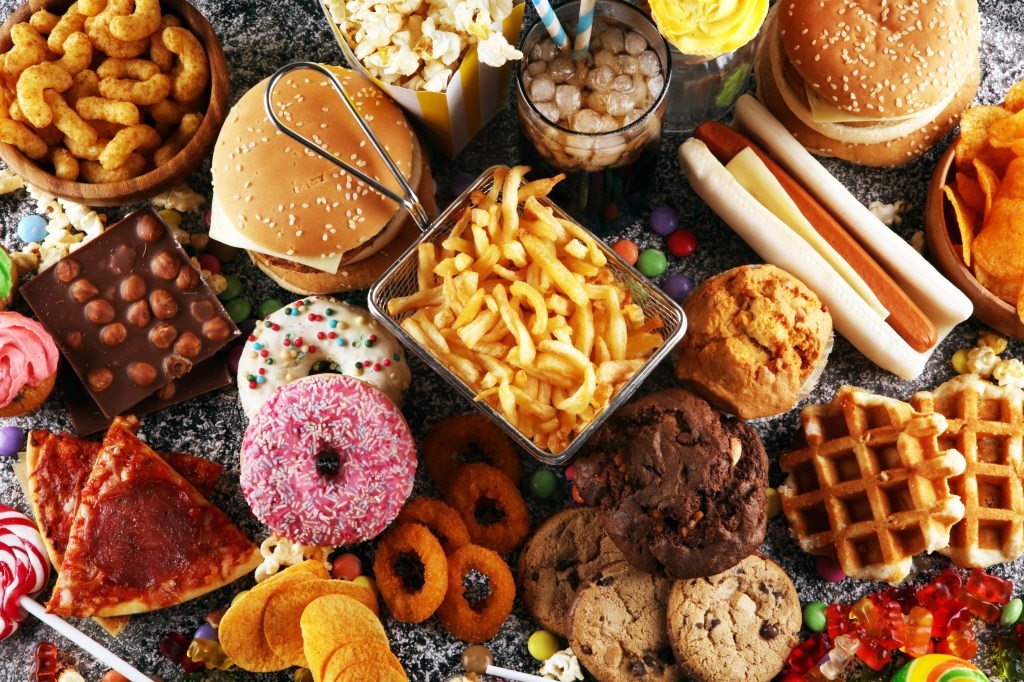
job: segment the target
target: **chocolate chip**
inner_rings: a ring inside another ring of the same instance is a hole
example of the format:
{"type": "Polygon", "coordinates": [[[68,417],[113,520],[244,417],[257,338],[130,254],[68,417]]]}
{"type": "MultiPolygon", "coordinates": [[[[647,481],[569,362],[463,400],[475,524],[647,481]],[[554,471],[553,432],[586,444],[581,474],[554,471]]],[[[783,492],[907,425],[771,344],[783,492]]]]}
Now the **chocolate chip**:
{"type": "Polygon", "coordinates": [[[716,618],[712,618],[707,627],[707,629],[709,632],[719,625],[721,622],[720,620],[716,618]]]}
{"type": "Polygon", "coordinates": [[[95,324],[108,324],[114,319],[115,313],[114,309],[111,304],[104,300],[93,300],[88,303],[85,308],[86,319],[95,324]]]}
{"type": "Polygon", "coordinates": [[[153,314],[159,319],[166,320],[174,316],[178,311],[178,306],[177,302],[169,292],[165,290],[159,289],[151,293],[149,299],[153,314]]]}
{"type": "Polygon", "coordinates": [[[163,228],[157,219],[150,215],[145,215],[139,218],[137,229],[138,236],[144,240],[149,241],[153,241],[159,238],[163,232],[163,228]]]}
{"type": "Polygon", "coordinates": [[[215,315],[215,308],[211,302],[203,300],[204,301],[196,301],[191,304],[191,313],[193,318],[201,322],[205,322],[215,315]]]}
{"type": "Polygon", "coordinates": [[[212,341],[220,341],[228,338],[231,334],[231,330],[227,323],[221,318],[218,317],[207,321],[203,325],[203,333],[206,338],[212,341]]]}
{"type": "Polygon", "coordinates": [[[596,584],[599,586],[608,586],[614,583],[615,579],[613,575],[606,575],[608,576],[603,576],[597,579],[596,584]]]}
{"type": "Polygon", "coordinates": [[[146,294],[146,285],[144,280],[138,275],[131,275],[120,283],[120,294],[123,300],[127,302],[132,302],[140,300],[146,294]]]}
{"type": "Polygon", "coordinates": [[[202,342],[196,335],[190,332],[187,332],[178,338],[174,346],[175,352],[187,357],[194,357],[200,353],[202,346],[202,342]]]}
{"type": "Polygon", "coordinates": [[[151,315],[149,307],[146,301],[137,301],[130,306],[126,313],[126,318],[129,323],[138,328],[143,328],[147,326],[151,319],[151,315]]]}
{"type": "Polygon", "coordinates": [[[759,635],[766,640],[771,640],[778,636],[779,630],[775,624],[764,622],[760,628],[759,635]]]}
{"type": "Polygon", "coordinates": [[[540,577],[540,575],[538,571],[533,571],[530,576],[531,580],[534,581],[538,581],[540,577]]]}
{"type": "Polygon", "coordinates": [[[152,259],[150,263],[151,271],[158,277],[165,280],[173,280],[177,277],[180,264],[179,260],[175,254],[169,251],[165,251],[152,259]]]}
{"type": "Polygon", "coordinates": [[[199,282],[199,275],[196,270],[188,265],[183,265],[179,271],[176,280],[176,284],[179,289],[186,290],[191,289],[197,286],[199,282]]]}
{"type": "Polygon", "coordinates": [[[587,655],[592,655],[593,653],[593,649],[588,645],[585,645],[581,646],[581,652],[587,655]]]}
{"type": "Polygon", "coordinates": [[[642,657],[644,662],[648,667],[653,668],[657,666],[657,660],[651,654],[647,654],[642,657]]]}
{"type": "Polygon", "coordinates": [[[164,400],[168,400],[172,398],[176,391],[176,383],[172,381],[159,390],[156,394],[159,398],[164,400]]]}
{"type": "Polygon", "coordinates": [[[77,262],[69,258],[66,258],[58,262],[55,271],[57,280],[63,284],[67,284],[73,281],[79,275],[80,268],[77,262]]]}
{"type": "Polygon", "coordinates": [[[639,676],[646,674],[646,667],[642,661],[638,660],[634,660],[629,666],[629,670],[632,675],[639,676]]]}
{"type": "Polygon", "coordinates": [[[88,280],[84,279],[76,280],[70,287],[69,292],[73,299],[79,303],[85,303],[94,297],[99,292],[94,284],[88,280]]]}
{"type": "Polygon", "coordinates": [[[148,363],[142,362],[137,362],[129,365],[127,372],[132,381],[139,386],[148,386],[154,382],[157,376],[157,371],[153,366],[148,363]]]}
{"type": "Polygon", "coordinates": [[[164,359],[163,364],[165,373],[169,376],[176,378],[186,374],[192,369],[192,362],[183,356],[176,354],[172,354],[164,359]]]}
{"type": "Polygon", "coordinates": [[[117,345],[123,342],[127,336],[127,329],[120,323],[113,323],[103,328],[100,333],[100,337],[104,344],[111,346],[117,345]]]}
{"type": "Polygon", "coordinates": [[[100,392],[106,390],[111,384],[113,380],[112,372],[108,369],[104,368],[92,370],[87,374],[87,380],[93,391],[100,392]]]}
{"type": "Polygon", "coordinates": [[[171,325],[167,323],[163,323],[153,328],[149,334],[149,339],[152,344],[160,349],[169,349],[177,336],[177,330],[171,325]]]}

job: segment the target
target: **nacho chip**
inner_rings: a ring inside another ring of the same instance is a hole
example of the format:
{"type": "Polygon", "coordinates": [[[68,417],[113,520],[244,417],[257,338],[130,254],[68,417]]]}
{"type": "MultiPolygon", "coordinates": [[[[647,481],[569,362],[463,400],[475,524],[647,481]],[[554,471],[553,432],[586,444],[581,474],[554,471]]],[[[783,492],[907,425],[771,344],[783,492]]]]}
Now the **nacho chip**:
{"type": "Polygon", "coordinates": [[[351,641],[365,639],[374,640],[379,646],[388,647],[388,639],[379,619],[371,610],[353,598],[337,594],[332,594],[314,599],[303,611],[300,620],[300,626],[304,643],[304,653],[313,673],[315,682],[322,682],[317,676],[326,668],[327,660],[340,646],[351,641]]]}
{"type": "Polygon", "coordinates": [[[995,148],[1008,148],[1013,147],[1014,143],[1024,139],[1024,108],[1022,110],[1012,115],[994,122],[989,129],[988,143],[995,148]]]}
{"type": "Polygon", "coordinates": [[[977,179],[965,173],[957,171],[955,178],[955,189],[967,206],[978,213],[983,213],[985,209],[985,195],[977,179]]]}
{"type": "Polygon", "coordinates": [[[1005,102],[1005,108],[1014,113],[1024,110],[1024,79],[1013,85],[1006,93],[1005,102]]]}
{"type": "Polygon", "coordinates": [[[957,141],[955,154],[957,169],[969,173],[973,173],[973,160],[978,157],[988,144],[988,131],[991,125],[997,121],[1010,116],[1011,112],[997,106],[981,105],[969,109],[963,114],[960,124],[960,135],[957,141]]]}
{"type": "Polygon", "coordinates": [[[280,659],[298,667],[309,667],[305,654],[300,622],[303,611],[314,599],[331,594],[342,594],[357,600],[379,616],[379,609],[375,595],[367,588],[349,581],[312,579],[301,583],[290,585],[286,589],[278,590],[268,602],[263,621],[263,631],[269,646],[280,659]]]}
{"type": "Polygon", "coordinates": [[[973,163],[975,167],[978,181],[985,198],[984,204],[983,219],[990,213],[995,196],[999,189],[1001,182],[999,175],[982,160],[980,158],[976,158],[973,163]]]}
{"type": "Polygon", "coordinates": [[[954,210],[959,231],[961,236],[962,250],[962,255],[965,265],[971,266],[971,249],[973,238],[976,233],[978,221],[978,213],[969,207],[954,188],[946,184],[943,189],[954,210]]]}

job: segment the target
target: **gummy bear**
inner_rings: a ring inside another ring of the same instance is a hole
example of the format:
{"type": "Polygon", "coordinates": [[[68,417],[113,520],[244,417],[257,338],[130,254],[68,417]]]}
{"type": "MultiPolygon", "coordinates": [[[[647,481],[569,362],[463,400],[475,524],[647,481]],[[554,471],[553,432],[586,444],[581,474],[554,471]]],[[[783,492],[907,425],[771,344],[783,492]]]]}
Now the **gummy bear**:
{"type": "Polygon", "coordinates": [[[961,590],[962,582],[960,576],[951,569],[945,569],[929,583],[917,590],[917,598],[920,604],[934,613],[936,608],[950,601],[955,600],[961,590]]]}
{"type": "Polygon", "coordinates": [[[978,645],[975,632],[972,624],[968,621],[965,625],[951,632],[947,638],[936,644],[935,651],[938,653],[943,653],[952,655],[968,661],[974,657],[978,649],[978,645]]]}
{"type": "Polygon", "coordinates": [[[1013,582],[991,575],[980,569],[972,569],[964,588],[969,593],[980,600],[1003,606],[1010,600],[1013,590],[1013,582]]]}
{"type": "Polygon", "coordinates": [[[160,647],[161,652],[174,663],[181,666],[186,674],[194,673],[205,668],[204,664],[193,661],[188,657],[187,652],[191,640],[180,634],[175,632],[170,632],[165,634],[161,640],[160,647]]]}
{"type": "Polygon", "coordinates": [[[860,637],[860,645],[856,651],[856,655],[865,663],[874,670],[879,670],[887,664],[892,656],[892,652],[883,645],[880,641],[873,637],[868,636],[860,637]]]}
{"type": "Polygon", "coordinates": [[[230,668],[234,665],[232,660],[228,657],[219,643],[208,639],[197,638],[192,640],[186,652],[187,656],[191,661],[204,664],[211,668],[222,670],[226,670],[230,668]]]}
{"type": "Polygon", "coordinates": [[[818,667],[821,673],[827,680],[834,680],[846,669],[860,645],[859,639],[849,634],[845,634],[835,638],[833,648],[826,656],[825,661],[818,667]]]}
{"type": "Polygon", "coordinates": [[[851,605],[847,604],[832,604],[827,607],[826,612],[827,630],[830,637],[834,640],[839,636],[847,633],[853,630],[854,626],[850,618],[851,605]]]}
{"type": "Polygon", "coordinates": [[[889,649],[897,649],[906,642],[905,621],[899,604],[887,598],[882,594],[871,595],[871,602],[875,604],[878,617],[879,638],[883,646],[889,649]]]}
{"type": "Polygon", "coordinates": [[[955,600],[944,603],[936,608],[930,609],[934,617],[932,632],[932,637],[942,639],[948,636],[951,632],[970,620],[970,612],[967,607],[955,600]]]}
{"type": "Polygon", "coordinates": [[[58,649],[53,643],[43,641],[39,644],[36,651],[34,662],[33,678],[34,682],[55,682],[58,666],[58,649]]]}
{"type": "Polygon", "coordinates": [[[1003,609],[993,603],[980,599],[965,589],[959,595],[958,600],[965,605],[972,614],[988,622],[993,623],[999,620],[1003,609]]]}
{"type": "Polygon", "coordinates": [[[903,614],[909,614],[912,609],[919,605],[916,588],[910,584],[897,587],[891,587],[881,594],[885,599],[897,603],[900,607],[903,614]]]}
{"type": "Polygon", "coordinates": [[[791,652],[786,660],[786,669],[801,675],[808,673],[812,668],[816,667],[818,663],[825,655],[831,647],[831,640],[822,633],[818,633],[797,645],[791,652]]]}
{"type": "Polygon", "coordinates": [[[856,620],[857,625],[865,631],[870,637],[877,637],[881,634],[880,619],[878,611],[871,599],[867,598],[863,598],[855,604],[850,611],[850,617],[856,620]]]}
{"type": "Polygon", "coordinates": [[[918,606],[911,609],[906,622],[906,640],[901,650],[911,657],[920,657],[930,652],[933,648],[931,636],[932,630],[933,614],[925,608],[918,606]]]}

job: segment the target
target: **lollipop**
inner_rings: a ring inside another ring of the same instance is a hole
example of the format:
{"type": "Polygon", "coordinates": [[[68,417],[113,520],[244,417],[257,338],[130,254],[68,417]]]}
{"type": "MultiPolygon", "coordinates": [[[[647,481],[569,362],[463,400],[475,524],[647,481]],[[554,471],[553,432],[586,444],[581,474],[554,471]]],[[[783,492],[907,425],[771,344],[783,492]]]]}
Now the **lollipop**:
{"type": "Polygon", "coordinates": [[[548,678],[544,678],[530,674],[494,666],[492,654],[485,646],[479,645],[469,646],[464,652],[462,659],[462,666],[466,672],[491,675],[518,682],[548,682],[548,678]]]}
{"type": "Polygon", "coordinates": [[[899,670],[890,682],[989,682],[988,678],[977,667],[966,661],[950,655],[942,654],[927,654],[911,661],[899,670]]]}
{"type": "Polygon", "coordinates": [[[39,535],[32,521],[22,514],[4,505],[0,505],[0,640],[5,639],[15,632],[29,613],[37,618],[93,655],[96,659],[117,671],[131,682],[152,682],[150,678],[60,618],[46,613],[44,608],[32,598],[46,586],[49,578],[49,563],[39,535]]]}

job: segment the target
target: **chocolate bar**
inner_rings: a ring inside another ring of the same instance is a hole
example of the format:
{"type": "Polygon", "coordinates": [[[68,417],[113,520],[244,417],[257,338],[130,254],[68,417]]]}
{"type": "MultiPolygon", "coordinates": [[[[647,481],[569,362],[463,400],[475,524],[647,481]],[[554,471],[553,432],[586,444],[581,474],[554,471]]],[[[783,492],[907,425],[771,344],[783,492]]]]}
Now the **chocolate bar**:
{"type": "Polygon", "coordinates": [[[105,416],[111,418],[125,412],[222,348],[240,333],[215,295],[152,207],[137,210],[99,236],[35,277],[21,288],[23,296],[105,416]]]}
{"type": "MultiPolygon", "coordinates": [[[[130,409],[131,413],[139,417],[161,410],[229,385],[232,379],[222,354],[218,354],[196,365],[190,372],[166,385],[130,409]]],[[[105,416],[88,393],[76,374],[67,365],[62,365],[60,383],[76,434],[81,438],[106,429],[114,420],[105,416]]]]}

